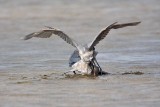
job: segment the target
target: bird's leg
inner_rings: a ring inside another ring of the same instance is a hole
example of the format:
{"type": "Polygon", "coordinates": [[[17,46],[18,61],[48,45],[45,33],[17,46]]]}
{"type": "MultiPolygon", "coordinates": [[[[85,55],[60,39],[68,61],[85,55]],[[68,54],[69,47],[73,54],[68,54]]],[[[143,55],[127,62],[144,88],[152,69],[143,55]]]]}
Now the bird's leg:
{"type": "Polygon", "coordinates": [[[95,64],[93,60],[92,59],[89,65],[91,69],[91,74],[95,73],[94,72],[94,66],[95,64]]]}
{"type": "Polygon", "coordinates": [[[92,73],[95,77],[97,75],[96,66],[94,59],[93,58],[92,62],[93,68],[92,73]]]}
{"type": "Polygon", "coordinates": [[[95,57],[94,60],[98,67],[102,75],[102,70],[95,57]]]}

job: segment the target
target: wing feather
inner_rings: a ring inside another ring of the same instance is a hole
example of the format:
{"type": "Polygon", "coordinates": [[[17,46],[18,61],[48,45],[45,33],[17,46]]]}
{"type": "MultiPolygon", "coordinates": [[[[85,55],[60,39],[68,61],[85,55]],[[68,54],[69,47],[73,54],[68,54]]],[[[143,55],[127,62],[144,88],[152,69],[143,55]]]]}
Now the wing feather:
{"type": "Polygon", "coordinates": [[[59,36],[61,38],[69,44],[70,44],[75,47],[78,48],[78,44],[72,39],[68,36],[62,31],[54,29],[53,31],[52,29],[52,33],[59,36]]]}
{"type": "Polygon", "coordinates": [[[110,25],[105,29],[101,31],[99,35],[95,37],[95,39],[90,43],[88,47],[89,47],[89,50],[92,50],[94,47],[95,46],[103,39],[104,39],[111,29],[116,29],[125,27],[130,26],[135,26],[139,24],[140,23],[142,22],[137,22],[127,23],[121,24],[117,24],[117,22],[116,22],[110,25]]]}
{"type": "Polygon", "coordinates": [[[31,39],[32,37],[47,38],[51,37],[52,34],[54,34],[58,36],[68,43],[69,44],[70,44],[78,49],[78,44],[72,39],[70,37],[60,30],[55,29],[50,27],[49,29],[42,30],[38,32],[35,32],[25,36],[24,39],[25,40],[31,39]]]}

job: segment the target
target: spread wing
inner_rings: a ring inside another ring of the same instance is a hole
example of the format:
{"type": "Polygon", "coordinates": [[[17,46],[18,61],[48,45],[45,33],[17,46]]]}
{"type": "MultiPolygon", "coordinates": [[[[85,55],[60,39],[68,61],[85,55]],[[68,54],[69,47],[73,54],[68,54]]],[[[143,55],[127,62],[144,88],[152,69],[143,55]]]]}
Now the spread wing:
{"type": "Polygon", "coordinates": [[[135,26],[139,24],[140,23],[142,22],[137,22],[127,23],[121,24],[117,24],[117,22],[116,22],[110,25],[105,29],[101,31],[101,33],[97,36],[96,37],[89,45],[88,48],[89,46],[89,50],[92,50],[94,46],[96,46],[99,42],[100,41],[103,39],[104,39],[111,29],[116,29],[125,27],[130,26],[135,26]]]}
{"type": "Polygon", "coordinates": [[[42,30],[38,32],[35,32],[25,36],[24,39],[25,40],[31,39],[32,37],[47,38],[51,37],[52,34],[54,34],[58,36],[68,43],[77,48],[78,48],[78,44],[72,39],[70,37],[60,30],[55,29],[50,27],[46,27],[49,29],[42,30]]]}

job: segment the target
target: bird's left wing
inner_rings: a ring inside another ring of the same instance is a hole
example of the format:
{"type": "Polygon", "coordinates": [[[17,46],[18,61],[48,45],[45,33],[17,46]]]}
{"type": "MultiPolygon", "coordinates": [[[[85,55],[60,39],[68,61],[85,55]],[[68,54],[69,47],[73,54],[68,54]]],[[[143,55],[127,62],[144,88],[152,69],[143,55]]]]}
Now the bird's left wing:
{"type": "Polygon", "coordinates": [[[49,29],[45,29],[38,32],[35,32],[25,36],[24,39],[25,40],[31,39],[32,37],[47,38],[51,37],[52,34],[54,34],[58,36],[68,43],[77,48],[78,50],[78,44],[72,39],[62,31],[60,30],[55,29],[50,27],[47,28],[49,29]]]}

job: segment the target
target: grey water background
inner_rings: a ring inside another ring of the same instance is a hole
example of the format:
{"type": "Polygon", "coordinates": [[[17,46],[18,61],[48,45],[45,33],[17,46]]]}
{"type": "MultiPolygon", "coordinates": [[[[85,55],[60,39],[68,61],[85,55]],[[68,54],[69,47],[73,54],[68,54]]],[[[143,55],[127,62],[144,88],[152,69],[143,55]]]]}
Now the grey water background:
{"type": "Polygon", "coordinates": [[[160,0],[78,0],[8,0],[0,0],[0,107],[63,107],[67,106],[72,107],[116,107],[114,106],[123,107],[160,107],[160,23],[160,0]],[[99,52],[97,59],[103,70],[112,74],[110,75],[102,76],[95,79],[88,79],[84,78],[72,79],[65,78],[62,74],[70,69],[68,66],[68,59],[74,48],[55,35],[47,39],[40,39],[36,38],[26,41],[21,40],[25,35],[46,28],[43,26],[51,26],[62,30],[72,38],[83,44],[90,42],[102,29],[115,22],[124,23],[134,21],[142,21],[140,25],[133,27],[128,27],[116,30],[112,30],[107,37],[96,46],[96,50],[99,52]],[[145,73],[142,75],[122,75],[122,73],[131,71],[134,72],[138,71],[145,73]]]}

